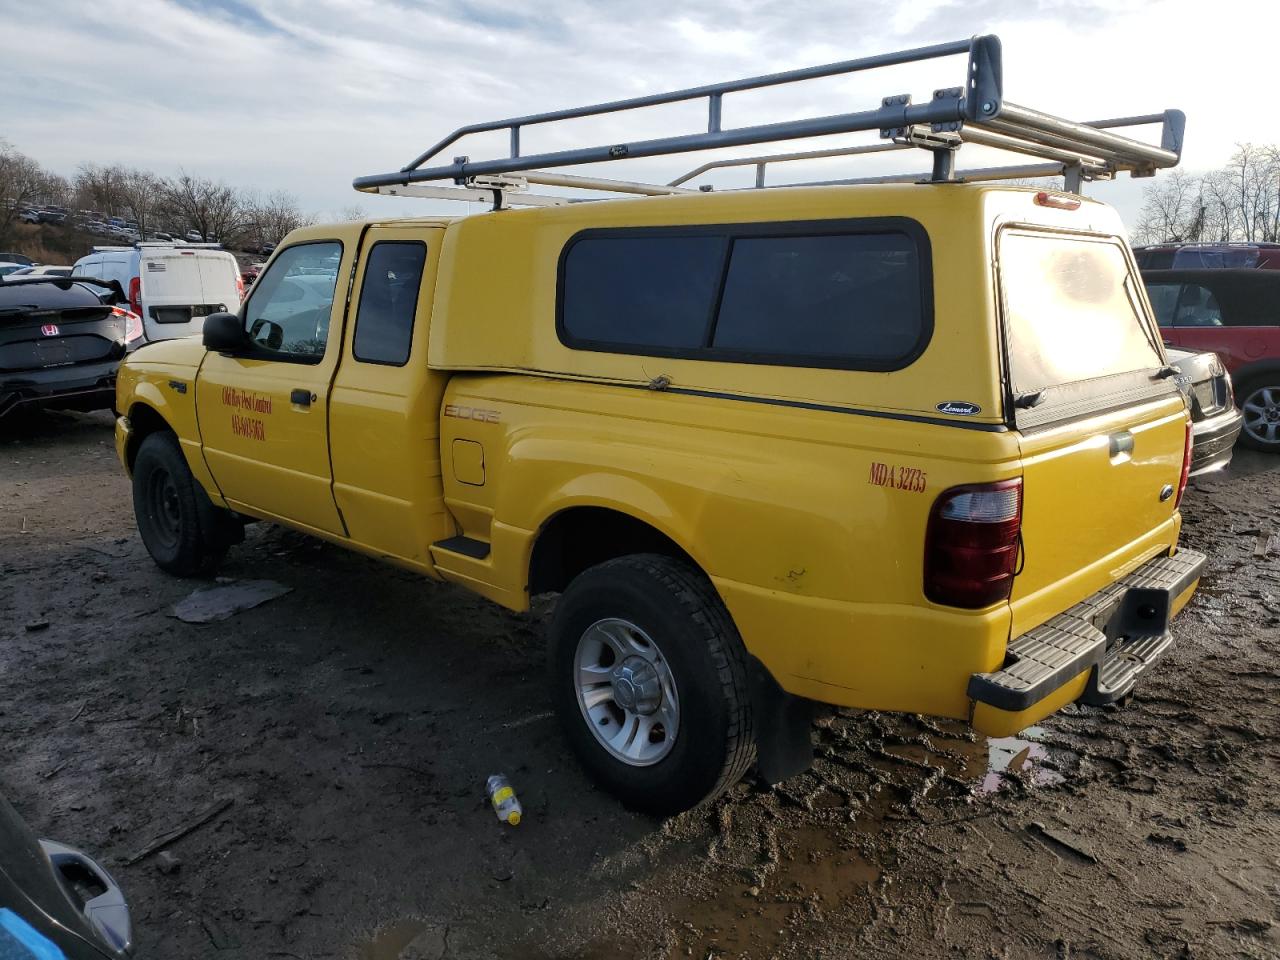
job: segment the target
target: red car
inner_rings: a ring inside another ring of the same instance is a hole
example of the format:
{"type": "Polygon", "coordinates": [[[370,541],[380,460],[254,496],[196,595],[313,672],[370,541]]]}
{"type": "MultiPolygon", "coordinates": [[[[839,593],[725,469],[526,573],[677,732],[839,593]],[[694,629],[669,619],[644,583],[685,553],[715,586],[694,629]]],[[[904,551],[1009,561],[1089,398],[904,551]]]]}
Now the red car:
{"type": "Polygon", "coordinates": [[[1233,378],[1236,399],[1244,418],[1241,441],[1257,449],[1280,453],[1280,270],[1252,269],[1144,270],[1143,278],[1165,341],[1183,349],[1217,352],[1233,378]]]}
{"type": "Polygon", "coordinates": [[[1245,243],[1241,242],[1217,243],[1173,243],[1134,247],[1134,254],[1140,269],[1144,271],[1153,270],[1227,269],[1232,268],[1280,269],[1280,243],[1272,242],[1245,243]]]}

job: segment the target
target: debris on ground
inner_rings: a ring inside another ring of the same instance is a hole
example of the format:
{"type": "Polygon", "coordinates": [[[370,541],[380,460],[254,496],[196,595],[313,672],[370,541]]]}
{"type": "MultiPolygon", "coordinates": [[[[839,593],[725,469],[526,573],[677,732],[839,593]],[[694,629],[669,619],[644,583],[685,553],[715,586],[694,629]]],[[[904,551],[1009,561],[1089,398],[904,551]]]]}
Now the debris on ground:
{"type": "Polygon", "coordinates": [[[182,863],[181,859],[167,851],[161,851],[156,856],[155,865],[159,872],[166,875],[170,875],[177,872],[181,869],[182,863]]]}
{"type": "Polygon", "coordinates": [[[254,608],[291,592],[292,588],[271,580],[242,580],[197,590],[173,607],[171,615],[187,623],[204,624],[225,620],[240,612],[254,608]]]}
{"type": "Polygon", "coordinates": [[[216,818],[233,804],[233,798],[224,798],[211,806],[188,822],[157,837],[139,851],[123,861],[126,866],[131,866],[159,851],[163,848],[193,832],[216,818]]]}

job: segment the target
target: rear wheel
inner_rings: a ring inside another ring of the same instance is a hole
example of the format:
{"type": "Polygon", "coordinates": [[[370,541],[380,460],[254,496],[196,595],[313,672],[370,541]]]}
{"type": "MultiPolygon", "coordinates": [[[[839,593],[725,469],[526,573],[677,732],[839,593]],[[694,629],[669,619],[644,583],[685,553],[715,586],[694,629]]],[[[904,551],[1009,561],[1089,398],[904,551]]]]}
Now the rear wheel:
{"type": "Polygon", "coordinates": [[[211,572],[225,553],[228,544],[212,535],[218,512],[193,477],[175,437],[168,432],[156,432],[144,438],[135,460],[133,470],[133,497],[136,521],[144,544],[155,562],[165,571],[180,576],[194,576],[211,572]]]}
{"type": "Polygon", "coordinates": [[[560,600],[550,628],[550,662],[554,704],[571,745],[592,776],[629,806],[661,814],[678,813],[716,796],[743,776],[755,755],[744,649],[735,626],[708,579],[686,563],[659,555],[637,555],[609,561],[587,570],[572,582],[560,600]]]}
{"type": "Polygon", "coordinates": [[[1255,380],[1245,384],[1239,394],[1241,398],[1241,410],[1244,418],[1241,441],[1250,447],[1269,452],[1280,452],[1280,374],[1261,380],[1255,380]]]}

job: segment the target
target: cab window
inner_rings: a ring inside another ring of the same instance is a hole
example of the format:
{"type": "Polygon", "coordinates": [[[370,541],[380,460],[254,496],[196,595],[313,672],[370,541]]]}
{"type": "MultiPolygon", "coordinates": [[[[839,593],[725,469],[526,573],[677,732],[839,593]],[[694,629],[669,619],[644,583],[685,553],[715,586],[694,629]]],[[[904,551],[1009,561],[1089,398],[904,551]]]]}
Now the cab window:
{"type": "Polygon", "coordinates": [[[373,244],[368,258],[357,311],[353,348],[354,357],[361,362],[400,366],[409,360],[412,333],[427,250],[424,243],[417,241],[383,241],[373,244]]]}
{"type": "Polygon", "coordinates": [[[281,252],[254,286],[245,308],[245,328],[249,339],[259,350],[277,354],[279,358],[315,362],[322,358],[325,352],[343,245],[338,240],[298,244],[281,252]]]}

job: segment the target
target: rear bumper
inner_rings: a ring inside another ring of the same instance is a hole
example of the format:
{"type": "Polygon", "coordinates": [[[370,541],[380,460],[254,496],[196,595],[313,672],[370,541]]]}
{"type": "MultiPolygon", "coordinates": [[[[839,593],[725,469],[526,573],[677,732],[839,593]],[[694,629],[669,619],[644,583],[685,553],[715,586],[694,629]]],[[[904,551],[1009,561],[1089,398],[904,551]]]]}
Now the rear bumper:
{"type": "Polygon", "coordinates": [[[1183,549],[1173,556],[1152,559],[1130,574],[1009,643],[1004,666],[998,671],[971,675],[967,692],[974,705],[973,726],[982,732],[996,736],[1012,734],[1075,699],[1091,704],[1112,703],[1130,693],[1138,677],[1167,650],[1173,641],[1168,623],[1193,594],[1206,560],[1203,554],[1183,549]]]}
{"type": "Polygon", "coordinates": [[[1221,413],[1193,424],[1193,443],[1190,476],[1195,477],[1223,469],[1230,463],[1234,445],[1242,427],[1243,415],[1233,406],[1221,413]]]}
{"type": "Polygon", "coordinates": [[[32,370],[0,375],[0,418],[20,408],[36,408],[93,410],[113,407],[115,395],[115,384],[119,359],[97,363],[32,370]]]}

